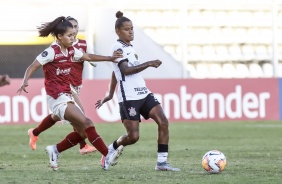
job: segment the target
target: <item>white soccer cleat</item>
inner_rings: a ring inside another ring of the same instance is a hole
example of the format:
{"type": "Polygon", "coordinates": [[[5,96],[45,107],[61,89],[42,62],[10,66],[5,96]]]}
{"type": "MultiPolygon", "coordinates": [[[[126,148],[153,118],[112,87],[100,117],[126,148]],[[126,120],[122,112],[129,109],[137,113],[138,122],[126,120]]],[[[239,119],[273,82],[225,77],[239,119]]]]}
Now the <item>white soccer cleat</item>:
{"type": "Polygon", "coordinates": [[[158,162],[155,167],[155,170],[160,171],[180,171],[180,169],[179,168],[175,168],[170,165],[170,164],[166,162],[161,162],[163,163],[158,162]]]}
{"type": "Polygon", "coordinates": [[[115,150],[113,149],[109,149],[108,152],[107,156],[102,156],[101,161],[101,166],[104,170],[108,170],[110,166],[113,166],[117,164],[117,160],[120,155],[121,155],[123,150],[123,146],[122,145],[120,146],[115,150]]]}
{"type": "Polygon", "coordinates": [[[49,156],[49,161],[52,169],[55,171],[59,170],[58,169],[58,165],[59,153],[56,153],[55,149],[55,145],[49,145],[51,146],[47,146],[45,150],[46,150],[46,154],[47,152],[49,156]]]}

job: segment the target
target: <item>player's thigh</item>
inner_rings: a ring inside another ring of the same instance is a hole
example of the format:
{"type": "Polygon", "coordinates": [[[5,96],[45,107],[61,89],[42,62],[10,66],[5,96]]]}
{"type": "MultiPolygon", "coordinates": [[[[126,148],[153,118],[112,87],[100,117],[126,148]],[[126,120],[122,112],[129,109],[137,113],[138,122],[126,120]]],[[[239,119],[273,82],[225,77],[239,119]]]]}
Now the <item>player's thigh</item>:
{"type": "Polygon", "coordinates": [[[149,117],[154,120],[157,124],[161,125],[162,124],[167,124],[168,122],[168,121],[164,113],[163,109],[159,103],[158,105],[154,106],[149,113],[149,117]]]}
{"type": "Polygon", "coordinates": [[[81,110],[73,103],[68,103],[65,112],[64,118],[69,121],[74,125],[82,126],[86,120],[87,119],[81,110]]]}
{"type": "Polygon", "coordinates": [[[127,119],[123,120],[124,127],[125,127],[128,134],[138,134],[139,136],[139,121],[137,120],[130,120],[127,119]]]}
{"type": "Polygon", "coordinates": [[[84,113],[84,110],[82,104],[82,103],[79,97],[76,93],[72,93],[74,100],[84,113]]]}

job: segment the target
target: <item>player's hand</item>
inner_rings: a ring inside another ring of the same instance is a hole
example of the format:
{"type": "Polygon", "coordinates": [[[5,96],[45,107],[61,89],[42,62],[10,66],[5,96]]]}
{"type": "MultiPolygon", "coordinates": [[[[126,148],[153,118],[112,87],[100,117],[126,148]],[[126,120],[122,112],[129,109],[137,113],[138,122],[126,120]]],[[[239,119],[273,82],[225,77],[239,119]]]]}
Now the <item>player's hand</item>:
{"type": "Polygon", "coordinates": [[[10,83],[10,79],[8,75],[0,75],[0,86],[3,86],[11,84],[10,83]]]}
{"type": "Polygon", "coordinates": [[[23,82],[23,83],[19,89],[18,89],[17,93],[20,95],[22,91],[26,92],[27,93],[29,92],[25,90],[27,89],[24,89],[28,86],[27,82],[23,82]]]}
{"type": "Polygon", "coordinates": [[[148,62],[151,67],[159,68],[158,67],[163,63],[159,60],[152,60],[154,61],[150,61],[148,62]]]}
{"type": "Polygon", "coordinates": [[[99,109],[103,104],[112,99],[112,97],[108,96],[107,97],[103,98],[105,99],[99,100],[95,103],[96,109],[99,109]]]}
{"type": "Polygon", "coordinates": [[[116,59],[120,58],[124,58],[123,57],[122,53],[118,51],[114,51],[113,56],[112,54],[111,61],[112,61],[116,63],[117,63],[116,59]]]}

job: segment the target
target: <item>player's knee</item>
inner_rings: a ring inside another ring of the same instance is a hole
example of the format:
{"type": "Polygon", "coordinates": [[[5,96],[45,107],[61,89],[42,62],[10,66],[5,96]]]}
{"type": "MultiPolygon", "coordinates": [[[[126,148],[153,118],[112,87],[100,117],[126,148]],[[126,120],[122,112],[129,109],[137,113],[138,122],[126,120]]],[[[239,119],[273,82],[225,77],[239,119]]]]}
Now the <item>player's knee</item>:
{"type": "Polygon", "coordinates": [[[161,129],[168,129],[169,123],[167,118],[161,118],[160,121],[160,123],[158,124],[161,129]]]}
{"type": "Polygon", "coordinates": [[[133,134],[129,136],[130,143],[132,144],[136,143],[139,139],[139,134],[135,133],[137,134],[133,134]]]}
{"type": "Polygon", "coordinates": [[[85,118],[85,125],[87,128],[93,126],[93,121],[92,123],[91,119],[87,118],[85,118]]]}
{"type": "Polygon", "coordinates": [[[88,118],[85,118],[83,122],[83,124],[85,128],[89,128],[89,127],[93,126],[93,122],[88,118]]]}

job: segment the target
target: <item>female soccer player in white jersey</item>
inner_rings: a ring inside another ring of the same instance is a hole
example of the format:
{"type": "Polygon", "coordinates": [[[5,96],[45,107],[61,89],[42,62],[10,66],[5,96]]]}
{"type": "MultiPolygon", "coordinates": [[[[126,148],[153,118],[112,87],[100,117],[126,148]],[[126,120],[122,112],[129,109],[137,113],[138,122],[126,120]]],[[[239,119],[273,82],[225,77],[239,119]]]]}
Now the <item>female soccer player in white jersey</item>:
{"type": "Polygon", "coordinates": [[[153,67],[158,68],[162,62],[158,60],[149,61],[141,64],[138,59],[138,57],[131,44],[134,38],[134,33],[132,21],[124,16],[122,12],[118,11],[116,14],[117,19],[115,25],[115,31],[119,38],[112,48],[113,51],[118,51],[123,54],[123,58],[117,58],[118,63],[114,63],[114,69],[110,86],[110,93],[102,100],[97,101],[96,108],[100,108],[104,103],[112,98],[116,84],[118,83],[118,97],[120,109],[120,114],[122,122],[127,132],[127,134],[114,141],[109,147],[109,151],[116,150],[120,145],[125,146],[133,144],[137,142],[139,138],[139,122],[141,122],[140,115],[141,115],[146,119],[152,118],[158,125],[158,150],[157,163],[154,170],[176,171],[180,171],[180,168],[175,168],[168,164],[167,160],[168,154],[169,131],[168,129],[169,123],[160,104],[153,94],[146,86],[146,84],[140,72],[149,67],[153,67]]]}
{"type": "Polygon", "coordinates": [[[27,69],[24,76],[23,83],[18,91],[19,95],[22,91],[27,92],[26,89],[28,85],[28,81],[31,76],[39,67],[43,65],[44,76],[45,80],[45,88],[47,95],[47,99],[48,105],[53,113],[49,119],[55,122],[61,120],[68,120],[75,129],[76,130],[67,135],[66,138],[57,144],[45,147],[48,154],[51,167],[54,171],[58,169],[58,159],[60,153],[76,145],[87,137],[89,141],[102,155],[106,157],[104,164],[104,169],[108,169],[110,165],[113,165],[115,161],[115,156],[118,156],[117,152],[109,152],[107,147],[102,139],[97,133],[93,123],[90,119],[86,117],[74,100],[71,92],[69,75],[72,71],[70,66],[75,62],[79,62],[83,60],[90,61],[110,61],[114,62],[118,58],[122,56],[116,52],[114,52],[113,56],[101,56],[93,54],[87,54],[80,51],[72,46],[74,39],[74,34],[73,25],[63,16],[57,18],[51,22],[44,23],[39,28],[39,37],[46,37],[51,34],[56,37],[57,43],[44,50],[27,69]]]}
{"type": "MultiPolygon", "coordinates": [[[[80,100],[79,95],[80,91],[82,87],[82,74],[84,66],[84,62],[80,62],[73,62],[71,66],[70,80],[72,93],[74,99],[77,104],[84,113],[84,109],[80,100]]],[[[43,132],[53,126],[56,122],[52,121],[51,116],[51,114],[46,117],[43,120],[36,128],[31,128],[28,130],[28,134],[30,138],[29,143],[30,149],[35,150],[36,148],[36,142],[37,142],[39,138],[38,136],[43,132]]],[[[86,41],[86,40],[79,39],[76,37],[79,29],[78,21],[74,18],[69,16],[65,19],[67,20],[73,25],[74,35],[74,39],[73,46],[83,52],[92,54],[94,53],[90,48],[86,41]]],[[[83,155],[84,154],[90,153],[96,151],[95,147],[88,145],[84,140],[79,143],[80,149],[79,148],[79,153],[83,155]]],[[[91,62],[89,62],[92,66],[96,66],[96,64],[91,62]]],[[[56,41],[52,43],[52,45],[56,45],[58,41],[56,41]]]]}

